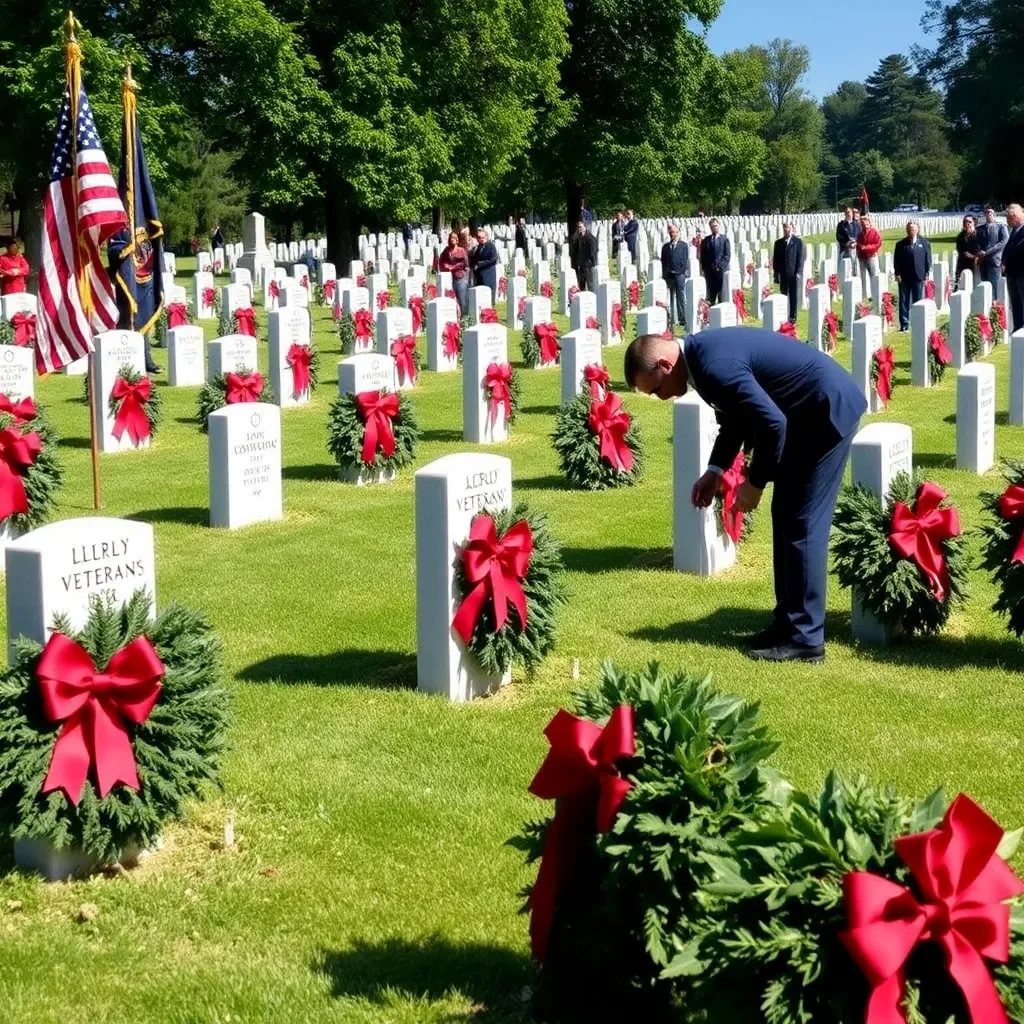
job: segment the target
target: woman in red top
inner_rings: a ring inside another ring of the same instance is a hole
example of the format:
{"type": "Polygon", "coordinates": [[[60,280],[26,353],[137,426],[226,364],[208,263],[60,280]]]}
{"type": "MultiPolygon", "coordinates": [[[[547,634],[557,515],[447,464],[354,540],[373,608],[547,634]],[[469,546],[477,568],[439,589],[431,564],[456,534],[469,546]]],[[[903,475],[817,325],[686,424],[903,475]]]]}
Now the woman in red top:
{"type": "Polygon", "coordinates": [[[18,240],[12,239],[8,246],[6,254],[0,257],[0,294],[5,295],[24,293],[27,289],[27,282],[30,272],[30,267],[25,257],[20,254],[18,240]]]}
{"type": "Polygon", "coordinates": [[[453,285],[459,307],[460,315],[468,306],[468,271],[469,267],[467,251],[459,244],[459,234],[455,231],[450,231],[448,238],[448,243],[438,256],[437,267],[439,271],[452,273],[453,285]]]}
{"type": "Polygon", "coordinates": [[[857,252],[860,269],[862,289],[862,295],[865,300],[871,299],[874,304],[874,313],[880,313],[881,296],[873,294],[871,290],[874,276],[878,271],[878,253],[882,245],[882,239],[880,233],[873,225],[872,220],[868,213],[861,216],[861,232],[857,240],[857,252]]]}

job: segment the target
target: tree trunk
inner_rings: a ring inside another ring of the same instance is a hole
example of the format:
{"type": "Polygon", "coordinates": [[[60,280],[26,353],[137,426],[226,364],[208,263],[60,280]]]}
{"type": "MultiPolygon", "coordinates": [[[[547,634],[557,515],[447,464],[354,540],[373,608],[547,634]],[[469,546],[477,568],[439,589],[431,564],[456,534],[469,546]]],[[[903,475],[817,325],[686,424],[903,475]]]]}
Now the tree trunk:
{"type": "Polygon", "coordinates": [[[444,222],[444,211],[439,205],[432,208],[432,233],[441,238],[444,222]]]}
{"type": "Polygon", "coordinates": [[[572,181],[565,181],[565,187],[566,199],[567,229],[570,236],[575,229],[577,223],[582,219],[583,197],[583,185],[572,181]]]}
{"type": "Polygon", "coordinates": [[[343,269],[347,272],[349,262],[358,257],[357,241],[359,220],[358,211],[346,200],[349,191],[342,181],[328,181],[324,194],[324,214],[326,234],[328,242],[328,259],[336,265],[340,274],[343,269]]]}
{"type": "Polygon", "coordinates": [[[15,186],[15,196],[19,211],[19,233],[24,254],[29,263],[31,270],[28,286],[29,291],[38,295],[38,278],[43,226],[42,211],[40,196],[40,189],[33,184],[18,182],[15,186]]]}

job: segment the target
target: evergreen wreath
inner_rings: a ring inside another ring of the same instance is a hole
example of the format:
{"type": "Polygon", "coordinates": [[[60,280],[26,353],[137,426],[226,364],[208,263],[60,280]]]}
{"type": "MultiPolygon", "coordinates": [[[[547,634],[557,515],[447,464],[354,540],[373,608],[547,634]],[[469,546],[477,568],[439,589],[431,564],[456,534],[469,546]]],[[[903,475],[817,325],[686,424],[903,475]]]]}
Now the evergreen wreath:
{"type": "Polygon", "coordinates": [[[940,382],[949,363],[941,361],[932,345],[932,338],[936,335],[940,336],[942,344],[948,349],[949,333],[949,326],[948,322],[931,333],[928,340],[928,350],[929,380],[934,383],[940,382]]]}
{"type": "Polygon", "coordinates": [[[949,586],[943,600],[937,599],[919,565],[895,551],[889,539],[895,502],[913,507],[922,477],[901,472],[896,476],[884,501],[880,502],[873,492],[860,485],[844,487],[834,511],[831,546],[834,569],[841,585],[854,591],[863,607],[882,623],[889,626],[901,625],[907,635],[936,633],[945,625],[953,609],[963,604],[967,595],[970,564],[965,537],[961,535],[943,540],[939,546],[949,575],[949,586]]]}
{"type": "MultiPolygon", "coordinates": [[[[524,365],[529,368],[535,368],[551,364],[542,364],[540,343],[534,333],[534,327],[528,327],[524,324],[521,334],[521,349],[524,365]]],[[[535,327],[542,325],[538,323],[535,327]]]]}
{"type": "Polygon", "coordinates": [[[894,351],[892,346],[883,346],[873,352],[870,364],[870,381],[872,390],[877,393],[886,405],[891,401],[891,396],[895,389],[895,367],[889,377],[890,393],[889,399],[885,399],[883,395],[878,391],[878,386],[880,374],[880,365],[878,357],[879,353],[886,352],[894,355],[894,351]]]}
{"type": "MultiPolygon", "coordinates": [[[[320,380],[320,355],[317,346],[311,341],[308,345],[302,346],[309,349],[310,357],[310,361],[308,369],[309,375],[309,391],[310,397],[317,390],[320,380]]],[[[285,374],[287,378],[291,373],[291,367],[286,364],[287,370],[285,374]]]]}
{"type": "Polygon", "coordinates": [[[839,333],[840,323],[839,319],[833,311],[828,310],[823,319],[821,331],[821,343],[823,350],[829,353],[835,353],[837,338],[839,333]]]}
{"type": "MultiPolygon", "coordinates": [[[[214,312],[214,316],[220,321],[222,308],[221,295],[220,289],[216,287],[212,287],[213,296],[212,307],[214,312]]],[[[204,293],[207,289],[203,289],[204,293]]]]}
{"type": "MultiPolygon", "coordinates": [[[[210,414],[226,406],[226,394],[227,388],[225,375],[219,374],[200,388],[197,399],[197,417],[200,422],[200,429],[203,434],[208,434],[208,423],[210,414]]],[[[258,399],[262,403],[273,404],[273,397],[268,379],[264,377],[263,388],[258,399]]],[[[254,372],[246,368],[241,368],[236,372],[240,376],[246,376],[254,372]]],[[[311,389],[312,387],[312,362],[311,364],[311,389]]]]}
{"type": "MultiPolygon", "coordinates": [[[[1008,618],[1008,629],[1019,637],[1024,636],[1024,561],[1017,561],[1013,558],[1024,542],[1024,518],[1005,518],[1000,508],[1002,494],[982,493],[982,506],[990,521],[982,526],[983,543],[982,566],[990,572],[999,592],[992,610],[1008,618]]],[[[1024,487],[1024,459],[1006,459],[1003,464],[1003,476],[1008,486],[1024,487]]]]}
{"type": "Polygon", "coordinates": [[[601,441],[590,425],[589,419],[593,401],[588,391],[582,391],[571,404],[561,406],[557,414],[552,443],[560,461],[562,471],[573,486],[593,491],[635,485],[644,474],[645,452],[641,433],[634,417],[624,410],[631,422],[623,440],[633,455],[633,467],[628,470],[617,469],[601,456],[601,441]]]}
{"type": "Polygon", "coordinates": [[[31,399],[23,403],[11,403],[16,410],[20,405],[26,413],[32,410],[33,415],[26,419],[14,412],[0,411],[0,431],[12,428],[23,436],[33,434],[38,435],[41,445],[39,452],[22,476],[28,507],[25,513],[14,513],[0,521],[0,528],[9,527],[17,534],[22,534],[44,524],[50,517],[56,505],[56,494],[64,481],[64,469],[58,455],[58,437],[49,425],[41,409],[31,399]]]}
{"type": "MultiPolygon", "coordinates": [[[[716,495],[713,503],[715,522],[718,536],[726,536],[724,509],[724,498],[720,488],[716,495]]],[[[753,531],[756,511],[739,513],[741,522],[740,534],[738,544],[748,540],[753,531]]],[[[750,454],[745,451],[741,451],[736,460],[743,459],[743,480],[747,480],[747,472],[749,468],[750,454]]]]}
{"type": "MultiPolygon", "coordinates": [[[[478,514],[493,519],[497,536],[500,540],[514,524],[524,519],[532,534],[533,546],[527,573],[521,582],[526,601],[526,622],[524,628],[512,601],[508,602],[508,615],[502,629],[496,629],[494,601],[484,602],[467,648],[486,675],[499,676],[520,664],[530,673],[542,662],[555,644],[557,609],[566,600],[561,576],[564,569],[560,545],[550,532],[547,515],[531,510],[525,502],[517,502],[513,508],[497,512],[483,511],[478,514]]],[[[468,580],[460,552],[454,562],[456,609],[475,586],[468,580]]]]}
{"type": "Polygon", "coordinates": [[[967,363],[976,361],[981,353],[983,342],[978,318],[984,314],[975,314],[971,313],[966,320],[964,330],[965,358],[967,363]]]}
{"type": "MultiPolygon", "coordinates": [[[[218,330],[220,338],[230,335],[239,334],[237,317],[235,312],[228,313],[227,311],[218,309],[218,330]]],[[[257,342],[267,340],[258,318],[254,318],[255,339],[257,342]]]]}
{"type": "MultiPolygon", "coordinates": [[[[505,421],[509,427],[514,426],[518,418],[522,401],[522,379],[516,367],[510,367],[511,371],[508,386],[511,412],[505,421]]],[[[490,390],[484,397],[490,402],[490,390]]]]}
{"type": "Polygon", "coordinates": [[[1003,339],[1003,334],[1008,328],[1007,312],[1004,304],[998,300],[994,300],[992,304],[989,317],[994,343],[1001,343],[1003,339]]]}
{"type": "Polygon", "coordinates": [[[0,836],[40,840],[59,848],[74,847],[104,862],[115,862],[127,848],[152,846],[166,822],[182,817],[187,801],[200,795],[206,784],[218,785],[227,729],[231,719],[229,694],[222,684],[221,645],[203,614],[172,604],[149,622],[150,601],[144,592],[136,592],[124,606],[94,596],[84,630],[74,635],[65,619],[57,617],[53,629],[75,639],[90,654],[98,668],[104,668],[112,655],[140,635],[149,638],[166,670],[159,699],[145,723],[130,727],[141,788],[139,792],[119,784],[102,800],[90,774],[76,807],[60,791],[40,794],[61,725],[45,718],[35,672],[43,647],[23,637],[16,641],[12,664],[0,676],[0,819],[0,836]]]}
{"type": "Polygon", "coordinates": [[[7,320],[0,317],[0,345],[14,345],[14,331],[11,323],[7,320]]]}
{"type": "MultiPolygon", "coordinates": [[[[151,382],[150,398],[142,404],[149,425],[151,437],[155,437],[158,431],[162,416],[162,397],[159,389],[151,382]]],[[[144,373],[140,373],[126,363],[119,370],[117,378],[130,385],[138,385],[141,381],[151,379],[144,373]]],[[[124,399],[116,398],[112,390],[108,406],[110,415],[116,419],[121,409],[124,399]]],[[[84,379],[88,387],[88,375],[84,379]]]]}
{"type": "MultiPolygon", "coordinates": [[[[355,354],[355,322],[352,314],[342,312],[338,320],[338,330],[342,355],[349,356],[355,354]]],[[[374,320],[371,316],[369,341],[371,345],[375,344],[376,334],[376,326],[374,320]]]]}
{"type": "Polygon", "coordinates": [[[359,413],[355,394],[342,395],[333,402],[330,408],[327,429],[327,447],[342,471],[365,471],[371,473],[397,471],[411,464],[414,458],[416,445],[421,437],[421,432],[415,417],[413,404],[404,392],[397,392],[399,413],[391,422],[395,443],[394,455],[386,456],[378,447],[373,463],[364,462],[362,456],[365,428],[365,423],[359,413]]]}
{"type": "MultiPolygon", "coordinates": [[[[170,330],[169,323],[169,318],[168,305],[165,301],[162,305],[157,321],[155,335],[159,339],[163,347],[167,347],[169,339],[168,331],[170,330]]],[[[185,304],[186,312],[186,326],[191,325],[193,313],[191,303],[186,300],[185,304]]]]}

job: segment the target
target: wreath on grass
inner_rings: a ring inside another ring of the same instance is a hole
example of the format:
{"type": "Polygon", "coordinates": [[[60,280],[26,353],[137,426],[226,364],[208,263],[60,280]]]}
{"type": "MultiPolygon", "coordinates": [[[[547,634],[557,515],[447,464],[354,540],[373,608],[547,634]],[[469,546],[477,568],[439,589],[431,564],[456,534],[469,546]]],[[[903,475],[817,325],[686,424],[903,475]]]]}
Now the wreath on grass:
{"type": "Polygon", "coordinates": [[[1005,460],[1003,474],[1008,487],[1000,494],[987,493],[981,494],[982,506],[991,520],[981,530],[984,538],[982,566],[990,572],[999,592],[993,607],[994,611],[1008,618],[1008,629],[1019,637],[1024,636],[1024,459],[1005,460]]]}
{"type": "Polygon", "coordinates": [[[200,422],[200,429],[203,434],[207,434],[210,414],[230,404],[256,401],[273,405],[273,397],[269,383],[262,374],[252,371],[247,368],[240,368],[235,373],[219,374],[200,388],[197,399],[197,417],[200,422]]]}
{"type": "Polygon", "coordinates": [[[149,377],[126,364],[120,368],[111,390],[108,405],[109,413],[114,419],[112,434],[119,440],[126,431],[135,445],[156,435],[162,418],[162,396],[149,377]]]}
{"type": "MultiPolygon", "coordinates": [[[[43,665],[48,679],[69,682],[52,661],[58,647],[65,648],[64,663],[91,677],[89,662],[109,674],[129,673],[138,663],[138,648],[150,648],[159,665],[158,677],[146,679],[148,713],[141,722],[118,714],[113,724],[125,728],[140,787],[118,784],[104,794],[98,760],[109,756],[109,749],[92,749],[88,774],[81,773],[69,787],[73,790],[81,777],[80,793],[49,788],[48,774],[59,771],[62,761],[54,757],[69,729],[80,724],[85,708],[60,720],[44,693],[53,686],[39,676],[44,647],[23,637],[16,641],[12,664],[0,676],[0,815],[0,831],[9,839],[39,840],[60,849],[73,846],[105,863],[116,862],[127,849],[151,847],[166,823],[183,815],[187,801],[200,796],[207,784],[218,785],[231,715],[229,694],[222,684],[221,644],[202,614],[173,604],[150,622],[150,599],[140,590],[124,606],[94,596],[84,629],[74,634],[68,621],[58,615],[43,665]],[[131,644],[136,657],[124,658],[124,649],[131,644]],[[71,643],[83,650],[67,654],[71,643]]],[[[109,714],[112,700],[102,701],[109,714]]]]}
{"type": "Polygon", "coordinates": [[[857,303],[855,309],[855,319],[862,319],[872,314],[873,306],[872,301],[868,300],[857,303]]]}
{"type": "Polygon", "coordinates": [[[991,330],[996,337],[997,342],[1001,343],[1004,333],[1008,327],[1007,311],[1005,305],[997,299],[992,304],[989,317],[991,330]]]}
{"type": "Polygon", "coordinates": [[[21,534],[40,526],[48,520],[56,504],[56,493],[63,484],[64,470],[58,456],[58,439],[33,400],[29,398],[14,402],[6,395],[0,394],[0,529],[8,527],[16,534],[21,534]]]}
{"type": "Polygon", "coordinates": [[[420,354],[416,345],[415,335],[400,335],[390,344],[390,354],[395,360],[396,377],[399,383],[405,385],[414,385],[419,375],[422,363],[420,354]]]}
{"type": "Polygon", "coordinates": [[[221,317],[221,292],[215,287],[210,286],[202,288],[202,306],[212,308],[214,312],[214,316],[220,321],[221,317]]]}
{"type": "Polygon", "coordinates": [[[521,378],[517,370],[508,363],[503,364],[491,363],[486,369],[483,384],[484,396],[488,403],[488,417],[496,418],[498,407],[504,406],[506,415],[505,422],[510,427],[515,424],[521,407],[522,395],[521,378]]]}
{"type": "Polygon", "coordinates": [[[551,534],[546,516],[532,511],[522,501],[510,509],[498,512],[483,511],[473,518],[468,541],[456,557],[454,568],[457,609],[451,625],[485,674],[499,677],[519,664],[531,673],[555,645],[557,607],[564,601],[561,547],[551,534]],[[503,584],[499,592],[493,583],[498,574],[503,584]]]}
{"type": "Polygon", "coordinates": [[[948,345],[948,339],[949,327],[947,322],[942,327],[932,331],[929,336],[928,347],[929,380],[934,383],[942,380],[946,369],[953,361],[953,354],[948,345]]]}
{"type": "Polygon", "coordinates": [[[562,471],[573,486],[595,491],[636,484],[643,474],[645,455],[641,434],[635,420],[623,406],[620,396],[607,390],[601,399],[594,399],[589,391],[582,391],[571,403],[560,407],[551,441],[560,461],[562,471]]]}
{"type": "Polygon", "coordinates": [[[970,562],[956,510],[948,503],[944,490],[904,472],[895,477],[884,502],[865,486],[845,486],[835,507],[831,545],[833,566],[841,585],[854,591],[861,605],[885,626],[900,626],[907,635],[936,633],[943,628],[953,610],[964,603],[967,594],[970,562]]]}
{"type": "Polygon", "coordinates": [[[402,469],[412,463],[421,433],[415,417],[412,403],[404,393],[381,390],[341,396],[331,404],[327,428],[327,448],[343,472],[385,473],[402,469]]]}
{"type": "Polygon", "coordinates": [[[965,325],[964,333],[965,351],[965,358],[967,363],[976,361],[982,353],[983,343],[992,339],[992,329],[988,318],[982,313],[968,315],[965,325]]]}
{"type": "Polygon", "coordinates": [[[31,312],[21,310],[13,314],[10,321],[0,318],[0,345],[8,345],[20,347],[33,347],[37,338],[37,315],[31,312]]]}
{"type": "Polygon", "coordinates": [[[822,347],[826,352],[833,353],[836,347],[836,341],[839,330],[840,321],[837,316],[832,310],[828,310],[825,314],[823,319],[821,333],[821,343],[822,347]]]}
{"type": "Polygon", "coordinates": [[[536,323],[532,328],[524,325],[521,338],[521,348],[524,365],[530,368],[535,368],[551,365],[558,362],[560,351],[557,326],[554,322],[536,323]]]}
{"type": "Polygon", "coordinates": [[[338,319],[338,330],[342,354],[348,356],[356,353],[355,343],[357,335],[363,343],[368,342],[372,347],[375,343],[375,326],[373,314],[368,310],[357,310],[352,314],[343,312],[338,319]]]}
{"type": "Polygon", "coordinates": [[[259,340],[263,340],[255,311],[251,306],[229,312],[225,310],[221,310],[218,315],[219,322],[218,326],[219,336],[224,337],[230,335],[239,335],[250,336],[259,340]]]}
{"type": "Polygon", "coordinates": [[[307,392],[311,397],[318,387],[320,378],[320,359],[319,350],[311,341],[309,344],[291,343],[285,353],[285,360],[292,377],[292,395],[297,398],[307,392]]]}
{"type": "Polygon", "coordinates": [[[156,334],[162,341],[165,348],[168,344],[169,330],[179,327],[191,325],[192,321],[191,316],[192,312],[188,301],[181,303],[163,304],[158,317],[156,334]]]}
{"type": "Polygon", "coordinates": [[[883,404],[887,406],[892,397],[893,385],[893,375],[895,354],[892,346],[883,346],[873,352],[870,367],[870,376],[871,386],[881,399],[883,404]]]}

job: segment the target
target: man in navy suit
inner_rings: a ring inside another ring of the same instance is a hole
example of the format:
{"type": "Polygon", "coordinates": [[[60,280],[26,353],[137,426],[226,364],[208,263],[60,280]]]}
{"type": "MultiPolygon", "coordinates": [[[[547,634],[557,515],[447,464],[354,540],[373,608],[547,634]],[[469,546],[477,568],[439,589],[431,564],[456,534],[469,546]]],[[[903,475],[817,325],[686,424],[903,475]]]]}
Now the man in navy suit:
{"type": "Polygon", "coordinates": [[[730,240],[719,233],[719,222],[713,218],[709,221],[710,233],[701,243],[700,261],[706,284],[707,302],[712,305],[723,301],[722,291],[725,273],[729,267],[731,256],[730,240]]]}
{"type": "Polygon", "coordinates": [[[773,269],[774,279],[783,294],[787,295],[789,305],[788,312],[789,322],[795,324],[797,319],[800,290],[802,286],[805,255],[805,250],[803,240],[795,235],[792,222],[786,222],[783,226],[783,237],[775,242],[773,253],[773,269]]]}
{"type": "Polygon", "coordinates": [[[663,245],[661,252],[661,264],[663,277],[666,283],[669,299],[669,328],[676,324],[686,327],[685,292],[685,281],[690,276],[689,257],[689,248],[686,243],[679,240],[679,229],[674,225],[670,225],[668,231],[670,240],[663,245]]]}
{"type": "Polygon", "coordinates": [[[630,209],[626,211],[626,219],[623,228],[623,237],[635,266],[638,252],[638,242],[639,224],[634,215],[633,210],[630,209]]]}
{"type": "Polygon", "coordinates": [[[1008,236],[1007,227],[995,221],[995,210],[989,205],[985,210],[985,221],[977,227],[976,233],[980,249],[977,267],[979,275],[979,280],[988,281],[992,288],[994,298],[998,298],[998,285],[1001,271],[1002,253],[1008,236]]]}
{"type": "Polygon", "coordinates": [[[834,359],[808,345],[796,345],[783,335],[757,327],[710,329],[680,340],[647,335],[635,339],[625,354],[626,384],[665,400],[680,397],[691,387],[715,410],[720,428],[706,472],[694,483],[690,497],[697,508],[708,508],[718,492],[723,469],[730,468],[742,447],[754,449],[746,480],[738,489],[737,504],[745,512],[757,507],[766,484],[774,480],[772,505],[775,606],[771,625],[752,639],[750,655],[754,660],[820,662],[824,657],[824,626],[829,534],[832,516],[850,447],[867,402],[853,379],[834,359]]]}
{"type": "Polygon", "coordinates": [[[499,260],[497,249],[486,230],[480,227],[477,232],[478,245],[473,251],[470,257],[470,262],[475,275],[476,286],[488,286],[491,291],[491,302],[493,306],[497,290],[497,267],[499,260]]]}
{"type": "Polygon", "coordinates": [[[931,270],[932,256],[929,240],[919,237],[919,227],[917,221],[911,219],[906,226],[906,237],[898,242],[894,249],[893,265],[895,277],[899,288],[899,331],[904,332],[909,329],[911,304],[923,299],[925,283],[931,270]]]}
{"type": "Polygon", "coordinates": [[[1002,273],[1006,280],[1006,289],[1011,311],[1013,331],[1024,328],[1024,212],[1019,204],[1013,203],[1007,209],[1007,223],[1009,234],[1002,253],[1002,273]]]}

